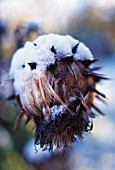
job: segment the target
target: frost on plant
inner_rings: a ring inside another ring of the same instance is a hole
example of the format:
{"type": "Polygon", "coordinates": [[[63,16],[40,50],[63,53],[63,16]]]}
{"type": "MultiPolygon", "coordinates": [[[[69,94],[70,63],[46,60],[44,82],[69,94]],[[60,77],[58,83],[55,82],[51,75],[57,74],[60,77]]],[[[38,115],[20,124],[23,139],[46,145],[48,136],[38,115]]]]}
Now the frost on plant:
{"type": "Polygon", "coordinates": [[[35,143],[40,145],[42,149],[46,148],[52,151],[54,149],[64,149],[69,146],[75,141],[83,138],[83,134],[92,130],[93,126],[92,119],[95,118],[95,114],[92,111],[92,107],[100,114],[104,115],[102,111],[98,107],[93,104],[93,101],[96,96],[106,98],[104,94],[98,91],[95,86],[97,82],[102,79],[107,79],[103,75],[95,73],[96,68],[90,68],[90,65],[96,61],[93,56],[88,47],[87,47],[81,42],[75,39],[68,35],[64,36],[56,34],[49,34],[38,37],[35,41],[31,42],[27,42],[24,47],[19,49],[14,55],[12,59],[9,74],[12,81],[13,79],[13,85],[16,98],[20,106],[20,113],[16,119],[15,126],[16,126],[23,115],[26,115],[26,119],[23,125],[26,125],[31,118],[35,123],[36,127],[35,138],[35,143]]]}

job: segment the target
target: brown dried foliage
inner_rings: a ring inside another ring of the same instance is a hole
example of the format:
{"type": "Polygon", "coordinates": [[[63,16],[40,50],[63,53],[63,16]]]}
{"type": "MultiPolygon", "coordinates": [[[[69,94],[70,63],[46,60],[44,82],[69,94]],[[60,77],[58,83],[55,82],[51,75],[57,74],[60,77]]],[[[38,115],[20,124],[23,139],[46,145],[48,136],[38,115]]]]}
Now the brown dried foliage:
{"type": "Polygon", "coordinates": [[[24,97],[22,100],[24,104],[20,103],[21,107],[21,112],[16,121],[15,128],[24,113],[27,117],[23,126],[26,125],[29,120],[32,119],[34,120],[36,125],[35,142],[36,144],[40,144],[42,148],[47,148],[52,151],[54,146],[58,149],[62,148],[62,149],[66,148],[72,145],[70,144],[78,139],[82,139],[84,133],[92,130],[93,126],[92,122],[92,118],[95,118],[95,114],[91,110],[92,106],[99,114],[105,115],[92,103],[96,95],[99,95],[105,98],[106,96],[102,93],[95,89],[95,83],[102,79],[107,79],[103,75],[97,74],[92,71],[96,69],[90,69],[89,66],[96,60],[90,61],[74,61],[73,56],[67,58],[60,60],[61,61],[56,60],[55,64],[48,67],[46,71],[41,77],[37,76],[33,77],[32,84],[32,89],[31,93],[26,90],[26,100],[24,97]],[[66,109],[62,115],[59,115],[53,120],[50,112],[50,108],[55,105],[59,106],[61,105],[66,109]],[[29,106],[27,103],[28,100],[29,106]]]}

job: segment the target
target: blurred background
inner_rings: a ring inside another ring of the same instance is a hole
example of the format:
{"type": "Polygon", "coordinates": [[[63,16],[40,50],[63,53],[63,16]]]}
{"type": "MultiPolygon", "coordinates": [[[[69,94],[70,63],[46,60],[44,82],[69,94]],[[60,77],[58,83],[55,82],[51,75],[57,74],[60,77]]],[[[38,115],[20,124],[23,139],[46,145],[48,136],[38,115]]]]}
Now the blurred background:
{"type": "Polygon", "coordinates": [[[112,79],[109,81],[103,81],[98,84],[97,88],[106,94],[108,99],[104,104],[95,100],[95,102],[105,113],[105,117],[98,116],[94,121],[94,127],[90,135],[84,135],[84,139],[73,144],[71,148],[61,156],[56,154],[52,155],[46,151],[42,152],[38,145],[38,152],[35,154],[34,137],[34,126],[32,121],[25,128],[21,128],[22,121],[15,131],[13,125],[19,108],[14,101],[8,101],[0,104],[0,170],[67,170],[95,170],[99,169],[104,170],[115,170],[115,108],[114,104],[115,98],[115,29],[115,0],[84,0],[86,1],[78,0],[29,0],[0,0],[0,72],[6,72],[9,68],[11,58],[16,49],[22,47],[27,40],[31,41],[41,35],[49,33],[69,34],[85,43],[91,50],[95,57],[100,60],[95,65],[104,67],[98,72],[105,74],[112,79]]]}

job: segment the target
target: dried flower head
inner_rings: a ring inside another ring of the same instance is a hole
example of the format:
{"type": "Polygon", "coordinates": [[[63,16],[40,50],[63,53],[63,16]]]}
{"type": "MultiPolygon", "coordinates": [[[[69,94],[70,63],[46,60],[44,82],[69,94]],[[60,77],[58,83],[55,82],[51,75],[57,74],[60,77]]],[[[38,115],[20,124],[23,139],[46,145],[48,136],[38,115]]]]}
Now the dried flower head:
{"type": "Polygon", "coordinates": [[[50,34],[41,36],[33,42],[27,42],[24,47],[18,50],[14,55],[11,64],[10,72],[10,76],[13,81],[13,84],[16,98],[20,106],[20,113],[17,118],[15,125],[16,126],[23,115],[26,115],[27,118],[24,123],[23,126],[27,124],[29,120],[33,119],[35,123],[36,127],[35,138],[35,143],[40,145],[43,148],[48,148],[49,150],[58,149],[63,149],[71,145],[75,141],[82,138],[84,133],[91,131],[93,127],[92,118],[95,118],[95,114],[91,111],[93,107],[99,114],[105,115],[92,103],[96,95],[106,98],[106,96],[95,88],[97,82],[102,79],[106,79],[105,75],[98,74],[93,71],[99,68],[90,69],[90,65],[96,61],[93,56],[89,49],[81,42],[75,39],[70,36],[65,36],[54,34],[50,34]]]}

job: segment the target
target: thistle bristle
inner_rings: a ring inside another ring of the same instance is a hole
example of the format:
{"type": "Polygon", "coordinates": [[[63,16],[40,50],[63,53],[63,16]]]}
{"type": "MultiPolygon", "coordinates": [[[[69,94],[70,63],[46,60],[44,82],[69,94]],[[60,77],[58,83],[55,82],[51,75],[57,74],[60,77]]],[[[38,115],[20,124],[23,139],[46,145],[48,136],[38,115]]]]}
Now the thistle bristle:
{"type": "Polygon", "coordinates": [[[75,92],[77,97],[80,101],[84,108],[87,109],[88,108],[87,103],[86,103],[82,93],[76,88],[75,87],[75,92]]]}
{"type": "Polygon", "coordinates": [[[13,129],[16,129],[20,121],[24,115],[25,113],[26,112],[22,109],[16,118],[15,123],[14,121],[13,129]]]}
{"type": "Polygon", "coordinates": [[[26,119],[24,121],[21,126],[23,128],[28,124],[31,119],[31,116],[27,115],[26,119]]]}
{"type": "Polygon", "coordinates": [[[92,71],[94,71],[102,69],[102,67],[95,67],[90,69],[92,71]]]}
{"type": "Polygon", "coordinates": [[[103,116],[105,116],[105,114],[97,107],[92,103],[92,106],[97,112],[103,116]]]}
{"type": "Polygon", "coordinates": [[[107,104],[105,100],[101,97],[98,95],[96,95],[96,98],[104,104],[107,104]]]}
{"type": "Polygon", "coordinates": [[[95,60],[79,60],[84,66],[88,68],[90,65],[98,61],[98,59],[93,59],[95,60]]]}
{"type": "Polygon", "coordinates": [[[89,87],[90,91],[92,91],[101,96],[102,97],[107,99],[106,95],[103,93],[102,93],[95,88],[96,87],[91,86],[89,87]]]}

